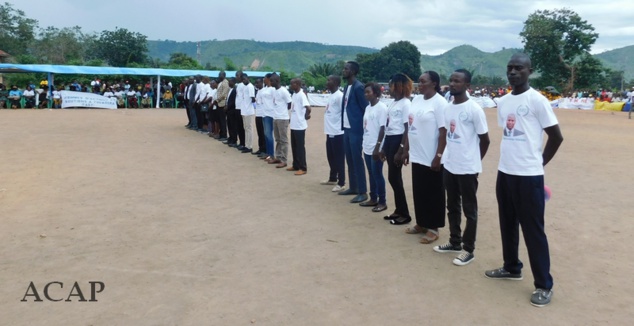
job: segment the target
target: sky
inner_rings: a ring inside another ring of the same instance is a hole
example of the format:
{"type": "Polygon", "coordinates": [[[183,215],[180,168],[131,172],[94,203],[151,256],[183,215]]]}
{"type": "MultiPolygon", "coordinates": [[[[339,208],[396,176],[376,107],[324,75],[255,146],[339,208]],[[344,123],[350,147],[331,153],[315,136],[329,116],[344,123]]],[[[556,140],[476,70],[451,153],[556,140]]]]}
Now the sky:
{"type": "Polygon", "coordinates": [[[155,0],[147,1],[125,0],[91,1],[71,0],[7,0],[16,9],[23,10],[28,18],[37,19],[40,27],[54,26],[58,28],[80,26],[83,32],[99,32],[119,27],[143,34],[150,40],[193,41],[243,39],[269,42],[304,41],[335,45],[353,45],[379,49],[393,42],[406,40],[416,45],[422,54],[439,55],[459,45],[470,44],[485,52],[494,52],[507,48],[523,48],[519,35],[528,16],[537,10],[567,8],[576,12],[593,26],[599,37],[591,52],[595,54],[634,44],[634,22],[631,1],[561,0],[539,1],[480,0],[346,0],[294,1],[272,0],[263,1],[245,0],[155,0]]]}

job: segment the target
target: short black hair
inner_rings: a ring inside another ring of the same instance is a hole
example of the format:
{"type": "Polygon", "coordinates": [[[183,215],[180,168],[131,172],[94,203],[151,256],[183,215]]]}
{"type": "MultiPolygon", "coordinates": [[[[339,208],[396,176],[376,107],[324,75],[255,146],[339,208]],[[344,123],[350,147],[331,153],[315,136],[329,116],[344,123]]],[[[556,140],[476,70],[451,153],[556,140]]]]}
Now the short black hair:
{"type": "Polygon", "coordinates": [[[426,71],[422,74],[427,74],[429,75],[432,82],[436,83],[435,87],[435,91],[438,93],[442,92],[441,91],[440,86],[440,77],[438,73],[434,71],[426,71]]]}
{"type": "Polygon", "coordinates": [[[464,74],[465,78],[465,82],[467,83],[471,83],[472,75],[469,71],[463,68],[453,71],[455,72],[464,74]]]}
{"type": "Polygon", "coordinates": [[[272,73],[267,73],[265,76],[265,78],[270,78],[272,75],[272,73]]]}
{"type": "Polygon", "coordinates": [[[370,87],[370,88],[372,91],[372,93],[379,97],[381,96],[381,86],[378,84],[374,82],[370,82],[365,84],[364,89],[370,87]]]}
{"type": "Polygon", "coordinates": [[[360,69],[359,63],[358,63],[355,61],[347,61],[346,64],[350,64],[351,69],[354,75],[357,75],[359,73],[360,69]]]}

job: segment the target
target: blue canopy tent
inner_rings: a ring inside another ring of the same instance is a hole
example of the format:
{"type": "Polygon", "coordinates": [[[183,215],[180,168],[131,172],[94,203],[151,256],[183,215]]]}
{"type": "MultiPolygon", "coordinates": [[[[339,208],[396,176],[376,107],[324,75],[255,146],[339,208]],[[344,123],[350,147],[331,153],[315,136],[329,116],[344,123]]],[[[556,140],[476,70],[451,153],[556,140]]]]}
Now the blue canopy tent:
{"type": "MultiPolygon", "coordinates": [[[[53,74],[71,74],[94,75],[129,75],[156,76],[159,84],[161,76],[180,77],[199,75],[213,78],[218,77],[220,71],[216,70],[196,70],[174,69],[150,68],[133,68],[111,67],[78,66],[62,65],[28,64],[22,64],[0,63],[0,73],[47,73],[49,86],[54,84],[53,74]]],[[[263,77],[270,72],[254,71],[243,71],[250,77],[263,77]]],[[[234,76],[237,71],[225,71],[227,76],[234,76]]],[[[157,91],[157,109],[161,94],[157,91]]]]}

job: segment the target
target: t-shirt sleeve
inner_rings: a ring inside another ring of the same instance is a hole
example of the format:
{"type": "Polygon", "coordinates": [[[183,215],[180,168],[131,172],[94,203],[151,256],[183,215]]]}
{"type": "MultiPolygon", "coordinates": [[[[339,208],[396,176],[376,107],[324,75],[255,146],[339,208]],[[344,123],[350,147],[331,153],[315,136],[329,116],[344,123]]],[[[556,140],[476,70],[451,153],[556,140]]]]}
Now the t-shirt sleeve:
{"type": "Polygon", "coordinates": [[[483,109],[478,106],[480,105],[476,104],[475,104],[473,112],[473,120],[475,128],[477,134],[480,135],[487,133],[488,133],[488,127],[485,114],[483,109]]]}
{"type": "Polygon", "coordinates": [[[502,128],[506,127],[505,126],[505,118],[503,117],[502,110],[499,108],[503,107],[503,99],[505,98],[503,98],[499,100],[497,104],[497,118],[498,126],[502,128]]]}
{"type": "Polygon", "coordinates": [[[286,103],[290,103],[292,101],[290,93],[284,88],[280,88],[283,89],[282,94],[282,98],[285,102],[286,103]]]}
{"type": "Polygon", "coordinates": [[[388,119],[387,111],[387,107],[384,105],[382,105],[382,106],[378,108],[378,118],[379,126],[381,127],[385,127],[387,123],[387,117],[388,119]]]}
{"type": "Polygon", "coordinates": [[[531,105],[535,108],[536,116],[542,128],[542,129],[550,127],[559,123],[550,104],[546,98],[542,97],[543,98],[537,98],[532,102],[535,102],[531,105]]]}
{"type": "Polygon", "coordinates": [[[401,118],[404,123],[407,123],[409,120],[409,116],[411,105],[411,101],[407,99],[406,98],[403,102],[403,105],[401,113],[402,114],[401,118]]]}
{"type": "Polygon", "coordinates": [[[444,117],[445,113],[445,109],[447,105],[443,98],[442,100],[439,100],[434,109],[434,115],[436,120],[437,128],[445,128],[445,119],[444,117]]]}
{"type": "Polygon", "coordinates": [[[310,106],[310,104],[308,100],[307,95],[303,92],[301,92],[301,95],[302,107],[310,106]]]}
{"type": "Polygon", "coordinates": [[[251,98],[255,97],[255,88],[253,87],[249,87],[249,98],[251,98]]]}

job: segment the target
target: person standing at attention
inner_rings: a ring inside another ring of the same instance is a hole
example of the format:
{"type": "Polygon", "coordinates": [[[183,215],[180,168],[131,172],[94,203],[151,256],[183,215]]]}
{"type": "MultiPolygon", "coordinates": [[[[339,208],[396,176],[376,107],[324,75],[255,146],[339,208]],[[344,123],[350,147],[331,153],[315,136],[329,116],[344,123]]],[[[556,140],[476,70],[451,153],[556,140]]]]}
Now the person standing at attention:
{"type": "Polygon", "coordinates": [[[339,89],[341,82],[341,77],[334,75],[330,75],[327,80],[326,87],[331,93],[328,100],[324,115],[324,131],[326,135],[326,150],[330,171],[328,179],[321,182],[322,185],[334,185],[331,192],[339,192],[345,190],[345,167],[344,132],[341,128],[342,114],[342,102],[343,94],[339,89]]]}
{"type": "Polygon", "coordinates": [[[423,234],[420,243],[427,244],[435,242],[438,238],[438,229],[445,226],[445,190],[443,182],[443,170],[441,159],[446,145],[447,131],[445,127],[445,109],[448,103],[440,93],[440,76],[434,71],[426,71],[419,78],[418,87],[421,95],[414,98],[410,111],[409,120],[410,125],[408,129],[408,152],[404,154],[412,164],[412,188],[415,211],[416,224],[406,229],[406,234],[423,234]]]}
{"type": "Polygon", "coordinates": [[[408,120],[411,103],[409,98],[412,92],[413,84],[412,80],[404,74],[399,73],[392,76],[389,84],[390,94],[394,100],[388,107],[386,129],[382,152],[383,158],[387,160],[388,168],[388,180],[393,190],[395,205],[395,209],[393,213],[384,217],[384,219],[389,220],[392,225],[400,225],[410,223],[411,219],[406,198],[402,177],[402,166],[408,164],[407,158],[402,155],[408,150],[404,147],[407,143],[408,129],[408,120]]]}
{"type": "Polygon", "coordinates": [[[507,122],[509,116],[513,115],[514,120],[512,129],[521,130],[524,134],[518,135],[505,132],[501,143],[496,189],[504,265],[500,268],[486,271],[484,276],[495,279],[521,280],[523,263],[519,260],[518,253],[520,224],[527,249],[535,288],[530,300],[532,305],[540,307],[550,303],[553,293],[553,279],[550,273],[550,260],[548,243],[544,228],[545,203],[544,196],[544,167],[555,155],[563,140],[557,119],[548,100],[542,95],[529,86],[528,78],[533,71],[530,58],[525,53],[517,53],[512,56],[507,66],[507,77],[513,91],[501,98],[498,103],[498,123],[500,127],[508,129],[507,122]],[[544,131],[548,136],[546,144],[542,152],[543,136],[544,131]]]}
{"type": "Polygon", "coordinates": [[[357,195],[349,202],[354,203],[364,202],[368,199],[367,192],[362,145],[363,139],[363,115],[368,103],[364,95],[364,87],[362,83],[355,78],[360,70],[358,62],[352,61],[348,61],[344,66],[343,73],[343,77],[347,82],[342,103],[342,128],[344,132],[344,147],[346,159],[348,167],[349,183],[349,189],[339,192],[339,195],[357,195]]]}
{"type": "Polygon", "coordinates": [[[296,78],[291,81],[291,89],[293,90],[292,101],[290,105],[290,118],[291,140],[291,148],[293,156],[293,162],[292,167],[288,167],[286,171],[295,171],[295,175],[299,176],[307,174],[307,168],[305,144],[305,138],[307,126],[307,122],[310,118],[311,108],[307,97],[301,87],[303,82],[300,78],[296,78]]]}
{"type": "Polygon", "coordinates": [[[365,90],[365,97],[370,102],[364,113],[364,128],[363,145],[364,157],[369,176],[370,192],[370,200],[358,204],[362,207],[373,207],[372,212],[380,212],[387,209],[386,200],[386,191],[385,180],[383,176],[383,161],[380,156],[381,146],[383,142],[385,133],[385,128],[387,121],[387,107],[380,101],[381,93],[381,86],[375,83],[367,83],[365,90]]]}
{"type": "Polygon", "coordinates": [[[453,120],[456,127],[451,132],[457,137],[451,138],[447,137],[447,144],[442,159],[444,166],[444,182],[447,198],[447,213],[450,230],[450,239],[448,243],[432,248],[437,252],[441,253],[456,252],[460,254],[453,260],[454,265],[463,266],[469,264],[475,259],[474,255],[477,226],[478,209],[477,200],[478,176],[482,171],[482,160],[486,154],[490,143],[486,118],[483,109],[474,101],[469,98],[466,93],[471,81],[471,73],[464,69],[459,69],[450,75],[449,85],[451,94],[455,99],[445,109],[445,125],[450,125],[453,120]],[[466,223],[464,234],[461,230],[461,205],[465,215],[466,223]]]}
{"type": "Polygon", "coordinates": [[[255,120],[255,90],[254,86],[250,81],[247,74],[242,73],[242,97],[241,104],[242,106],[240,111],[245,133],[244,144],[244,148],[240,151],[243,153],[252,153],[253,143],[253,135],[255,120]]]}
{"type": "Polygon", "coordinates": [[[289,111],[288,111],[291,100],[290,94],[286,88],[281,86],[280,76],[274,73],[270,79],[273,96],[273,109],[272,107],[274,121],[273,121],[275,144],[276,142],[275,154],[275,158],[268,161],[269,164],[277,164],[275,168],[282,168],[287,167],[288,143],[289,111]]]}

